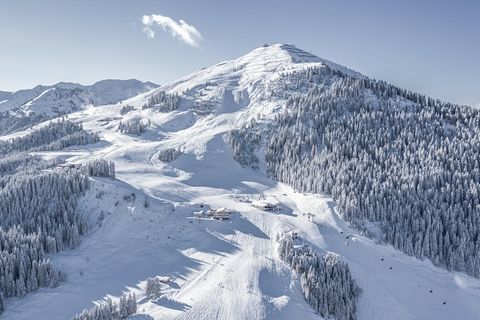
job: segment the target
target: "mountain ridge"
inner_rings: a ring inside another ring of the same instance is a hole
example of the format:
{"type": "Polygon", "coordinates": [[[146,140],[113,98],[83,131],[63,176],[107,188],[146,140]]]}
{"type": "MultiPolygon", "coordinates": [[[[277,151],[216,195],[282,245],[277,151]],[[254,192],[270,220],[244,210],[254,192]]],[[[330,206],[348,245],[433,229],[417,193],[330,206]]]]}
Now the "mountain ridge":
{"type": "Polygon", "coordinates": [[[0,103],[0,112],[11,111],[24,107],[27,105],[31,108],[25,108],[24,112],[48,113],[48,108],[45,104],[53,104],[57,103],[55,98],[59,99],[70,100],[75,103],[77,107],[81,107],[83,103],[97,105],[108,104],[117,102],[146,91],[151,90],[159,86],[151,82],[145,82],[134,79],[123,80],[111,79],[105,79],[94,83],[90,85],[82,85],[78,83],[68,82],[61,82],[51,85],[38,85],[30,89],[23,89],[12,92],[2,92],[0,103]],[[51,101],[40,101],[49,95],[48,91],[63,91],[56,97],[51,97],[51,101]],[[34,104],[40,104],[46,110],[35,110],[34,104]],[[72,91],[71,96],[68,96],[68,91],[72,91]]]}
{"type": "Polygon", "coordinates": [[[29,89],[24,89],[13,92],[8,92],[0,93],[0,132],[7,133],[16,131],[52,118],[78,111],[87,107],[100,105],[117,103],[121,101],[156,88],[159,86],[151,82],[143,82],[135,79],[123,80],[108,79],[97,82],[91,85],[85,86],[77,83],[65,82],[60,82],[50,86],[39,85],[29,89]]]}

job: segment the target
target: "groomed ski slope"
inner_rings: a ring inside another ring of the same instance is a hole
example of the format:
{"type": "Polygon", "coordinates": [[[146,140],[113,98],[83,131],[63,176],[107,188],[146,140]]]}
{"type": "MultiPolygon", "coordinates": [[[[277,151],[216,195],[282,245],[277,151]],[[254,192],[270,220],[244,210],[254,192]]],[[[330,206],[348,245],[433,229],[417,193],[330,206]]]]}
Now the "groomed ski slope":
{"type": "Polygon", "coordinates": [[[434,267],[429,261],[420,261],[360,235],[346,225],[336,213],[334,201],[329,196],[298,193],[287,186],[269,179],[261,170],[242,168],[233,158],[232,152],[225,140],[225,133],[253,119],[267,124],[283,108],[282,101],[261,100],[261,92],[275,89],[279,69],[292,70],[323,62],[278,45],[259,49],[239,59],[208,68],[162,88],[166,91],[184,93],[183,107],[171,113],[159,113],[149,109],[141,110],[141,105],[149,98],[147,93],[125,102],[138,108],[123,117],[119,116],[120,105],[91,108],[69,115],[70,119],[82,122],[85,128],[99,132],[103,141],[91,146],[72,148],[64,152],[42,153],[46,156],[62,156],[74,163],[100,158],[116,161],[117,180],[95,178],[92,188],[81,202],[81,209],[89,218],[92,228],[77,249],[63,252],[52,257],[58,267],[69,274],[69,279],[57,288],[41,290],[22,299],[9,299],[2,319],[67,319],[106,296],[119,297],[123,291],[135,291],[139,305],[140,319],[321,319],[304,300],[297,281],[287,265],[279,259],[277,251],[278,239],[285,232],[294,231],[316,248],[341,255],[348,263],[362,292],[359,302],[358,319],[480,319],[480,280],[434,267]],[[134,117],[150,118],[151,125],[142,136],[121,135],[117,129],[119,122],[134,117]],[[163,297],[150,301],[145,295],[145,280],[155,276],[171,277],[171,281],[165,287],[163,297]],[[195,218],[193,212],[220,207],[232,209],[236,212],[228,222],[195,218]],[[219,101],[211,115],[199,117],[188,109],[188,103],[201,99],[219,101]],[[248,201],[261,198],[279,203],[281,211],[265,212],[255,209],[248,201]],[[168,164],[158,160],[158,152],[170,148],[181,148],[183,155],[168,164]],[[216,85],[205,91],[206,80],[216,85]]]}

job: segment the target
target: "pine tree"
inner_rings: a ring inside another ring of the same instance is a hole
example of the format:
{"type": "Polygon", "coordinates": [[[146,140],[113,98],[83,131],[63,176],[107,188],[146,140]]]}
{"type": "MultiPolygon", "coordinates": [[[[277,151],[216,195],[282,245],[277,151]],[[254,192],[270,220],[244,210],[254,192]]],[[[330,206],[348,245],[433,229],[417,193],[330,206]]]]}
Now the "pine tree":
{"type": "Polygon", "coordinates": [[[305,299],[319,315],[325,318],[333,318],[337,320],[356,320],[357,302],[360,291],[351,274],[348,265],[335,254],[328,253],[321,257],[306,243],[298,246],[294,246],[293,239],[290,235],[286,235],[280,242],[279,251],[281,259],[288,263],[292,269],[300,277],[300,283],[305,299]]]}

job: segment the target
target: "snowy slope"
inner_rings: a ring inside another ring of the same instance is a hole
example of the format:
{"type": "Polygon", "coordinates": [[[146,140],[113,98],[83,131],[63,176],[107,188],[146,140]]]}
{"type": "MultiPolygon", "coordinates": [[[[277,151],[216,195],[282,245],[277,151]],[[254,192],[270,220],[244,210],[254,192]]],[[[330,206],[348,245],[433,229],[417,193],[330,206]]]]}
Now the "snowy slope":
{"type": "Polygon", "coordinates": [[[315,66],[325,66],[358,77],[362,75],[287,45],[274,45],[256,49],[242,57],[201,70],[179,80],[115,105],[108,105],[85,109],[68,115],[69,119],[83,123],[85,128],[99,133],[103,141],[94,145],[71,148],[65,151],[40,153],[47,157],[61,156],[74,163],[100,158],[116,161],[117,180],[95,179],[93,187],[82,201],[81,209],[89,218],[92,228],[79,247],[52,257],[59,268],[69,274],[69,279],[57,288],[41,290],[22,299],[8,299],[3,319],[67,319],[106,296],[119,297],[123,291],[134,291],[138,297],[139,312],[155,319],[321,319],[304,300],[297,281],[287,265],[278,258],[278,235],[294,230],[315,248],[340,254],[349,264],[354,277],[362,289],[358,314],[358,319],[480,319],[480,280],[434,267],[429,261],[420,261],[362,236],[347,226],[336,213],[334,201],[326,195],[303,194],[268,178],[263,171],[242,167],[234,160],[231,148],[225,140],[225,134],[253,120],[264,125],[265,130],[276,114],[285,109],[285,100],[296,92],[284,90],[284,76],[315,66]],[[153,109],[141,109],[150,97],[161,91],[180,94],[180,105],[177,110],[163,113],[153,109]],[[171,277],[161,297],[152,300],[145,297],[145,280],[153,276],[171,277]],[[194,217],[194,211],[225,207],[236,211],[231,220],[224,222],[194,217]],[[118,124],[133,119],[150,120],[150,125],[141,136],[120,134],[118,124]],[[254,208],[250,202],[257,199],[280,203],[281,210],[277,212],[263,212],[254,208]],[[159,154],[170,149],[180,150],[180,156],[172,162],[159,161],[159,154]],[[198,107],[206,102],[214,107],[207,112],[199,112],[198,107]],[[126,104],[136,108],[124,115],[119,112],[126,104]],[[272,98],[271,92],[282,91],[283,95],[272,98]],[[135,200],[127,197],[134,192],[135,200]]]}

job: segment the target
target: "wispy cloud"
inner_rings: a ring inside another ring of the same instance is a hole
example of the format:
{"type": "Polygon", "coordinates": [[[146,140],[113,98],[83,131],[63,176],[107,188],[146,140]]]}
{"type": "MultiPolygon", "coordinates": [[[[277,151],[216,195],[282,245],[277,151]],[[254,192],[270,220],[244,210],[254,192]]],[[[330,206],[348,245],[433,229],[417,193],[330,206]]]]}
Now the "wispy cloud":
{"type": "Polygon", "coordinates": [[[169,32],[172,36],[179,39],[185,43],[191,46],[198,46],[203,37],[199,31],[192,25],[187,24],[186,22],[182,20],[176,21],[169,17],[155,14],[150,15],[144,15],[142,18],[142,22],[144,26],[143,30],[149,38],[155,38],[155,32],[154,27],[157,26],[161,27],[165,32],[169,32]]]}

